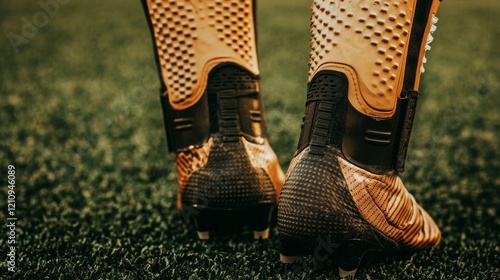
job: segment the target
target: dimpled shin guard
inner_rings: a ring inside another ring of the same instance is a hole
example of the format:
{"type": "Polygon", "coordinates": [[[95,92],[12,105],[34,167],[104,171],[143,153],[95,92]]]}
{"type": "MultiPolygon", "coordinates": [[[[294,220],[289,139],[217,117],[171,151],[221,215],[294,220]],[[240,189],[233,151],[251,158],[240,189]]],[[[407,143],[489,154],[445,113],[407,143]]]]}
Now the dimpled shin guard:
{"type": "Polygon", "coordinates": [[[221,224],[244,223],[254,228],[254,238],[267,238],[271,215],[285,177],[274,152],[266,140],[255,42],[254,11],[254,1],[222,0],[201,1],[143,0],[144,6],[154,40],[155,53],[162,83],[161,96],[169,149],[177,154],[177,165],[179,189],[178,208],[187,220],[193,221],[201,239],[209,239],[209,231],[221,224]]]}
{"type": "Polygon", "coordinates": [[[419,250],[436,245],[440,240],[440,232],[434,221],[417,203],[405,188],[397,173],[403,171],[405,157],[418,95],[418,85],[425,52],[432,38],[430,34],[435,29],[436,13],[440,1],[325,1],[315,0],[312,5],[310,69],[306,110],[297,152],[290,165],[278,208],[278,225],[282,245],[280,258],[285,262],[293,262],[305,254],[321,255],[325,253],[338,261],[341,278],[353,277],[365,253],[385,253],[403,249],[419,250]]]}

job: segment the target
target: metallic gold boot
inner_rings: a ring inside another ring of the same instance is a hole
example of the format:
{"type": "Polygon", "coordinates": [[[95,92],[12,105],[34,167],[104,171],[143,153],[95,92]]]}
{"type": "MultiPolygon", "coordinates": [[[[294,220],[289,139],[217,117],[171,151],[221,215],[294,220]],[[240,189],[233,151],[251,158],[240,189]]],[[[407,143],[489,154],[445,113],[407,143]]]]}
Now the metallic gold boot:
{"type": "Polygon", "coordinates": [[[316,258],[331,257],[338,262],[341,279],[352,278],[366,253],[381,254],[402,249],[418,250],[438,245],[441,236],[439,229],[431,217],[419,206],[398,177],[398,173],[403,171],[407,148],[418,96],[418,86],[425,52],[432,37],[439,1],[428,0],[398,1],[331,1],[314,0],[312,6],[310,69],[306,110],[297,152],[290,165],[278,205],[278,225],[282,245],[281,260],[286,263],[297,261],[305,254],[313,254],[316,258]]]}
{"type": "Polygon", "coordinates": [[[255,38],[254,11],[254,1],[218,0],[204,1],[142,0],[154,39],[154,46],[162,84],[161,95],[169,149],[177,154],[177,166],[179,189],[178,208],[187,220],[193,221],[200,239],[209,239],[209,231],[221,224],[244,223],[254,228],[254,238],[268,238],[271,214],[275,206],[284,178],[276,156],[266,139],[255,38]]]}

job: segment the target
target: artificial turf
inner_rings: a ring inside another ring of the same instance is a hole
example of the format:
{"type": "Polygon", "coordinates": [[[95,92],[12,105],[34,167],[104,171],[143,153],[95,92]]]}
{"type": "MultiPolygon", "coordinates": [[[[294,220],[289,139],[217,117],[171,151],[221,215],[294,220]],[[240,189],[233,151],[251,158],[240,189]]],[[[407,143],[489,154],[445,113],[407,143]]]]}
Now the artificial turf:
{"type": "MultiPolygon", "coordinates": [[[[337,269],[331,261],[317,262],[310,257],[300,266],[289,268],[279,263],[277,230],[273,230],[269,240],[252,241],[250,229],[229,230],[229,234],[219,234],[209,241],[198,241],[191,227],[185,225],[175,209],[176,179],[174,155],[168,154],[163,128],[151,41],[140,2],[136,0],[116,1],[67,1],[44,20],[41,6],[35,1],[0,1],[0,146],[0,222],[7,225],[7,165],[16,166],[16,273],[7,272],[8,228],[2,225],[0,240],[0,279],[338,279],[337,269]],[[17,52],[11,43],[12,34],[23,35],[24,40],[15,41],[17,52]],[[40,28],[25,27],[35,20],[40,28]]],[[[383,257],[357,272],[358,279],[500,279],[500,109],[500,2],[492,0],[472,1],[444,1],[438,14],[440,19],[421,84],[422,97],[419,103],[404,180],[415,197],[435,219],[442,231],[443,238],[439,247],[411,255],[383,257]]],[[[309,23],[309,1],[259,1],[258,16],[260,62],[269,139],[285,170],[293,154],[298,138],[304,105],[307,75],[309,23]]]]}

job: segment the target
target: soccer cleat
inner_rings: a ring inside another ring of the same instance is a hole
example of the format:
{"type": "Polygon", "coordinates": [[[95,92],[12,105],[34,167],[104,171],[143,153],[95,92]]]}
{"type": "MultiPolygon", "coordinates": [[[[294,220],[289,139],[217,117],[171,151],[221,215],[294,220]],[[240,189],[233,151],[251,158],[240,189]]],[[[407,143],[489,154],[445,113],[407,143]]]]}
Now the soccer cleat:
{"type": "Polygon", "coordinates": [[[266,138],[255,41],[254,10],[254,1],[213,0],[209,1],[190,1],[144,0],[143,3],[153,36],[157,63],[161,77],[161,97],[169,150],[176,153],[179,193],[177,207],[187,221],[193,222],[200,239],[210,239],[210,231],[221,225],[230,224],[245,224],[253,227],[255,239],[268,238],[271,216],[284,180],[284,175],[277,158],[266,138]]]}
{"type": "Polygon", "coordinates": [[[424,60],[424,53],[432,39],[439,1],[329,1],[315,0],[312,5],[311,54],[306,110],[297,152],[290,164],[280,198],[278,209],[278,226],[281,244],[281,260],[286,263],[297,261],[302,256],[311,254],[319,260],[329,257],[337,262],[341,279],[352,279],[365,256],[384,254],[401,250],[419,250],[438,245],[441,235],[439,229],[427,212],[420,207],[398,177],[398,173],[403,171],[407,148],[418,96],[418,86],[424,60]]]}

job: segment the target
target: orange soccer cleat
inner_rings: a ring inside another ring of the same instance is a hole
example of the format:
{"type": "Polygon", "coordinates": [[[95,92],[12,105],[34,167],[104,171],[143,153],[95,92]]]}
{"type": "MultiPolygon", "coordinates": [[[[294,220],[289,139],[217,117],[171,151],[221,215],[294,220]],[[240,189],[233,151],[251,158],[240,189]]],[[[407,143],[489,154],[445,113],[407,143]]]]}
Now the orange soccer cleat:
{"type": "Polygon", "coordinates": [[[403,171],[405,158],[418,96],[418,85],[424,59],[424,53],[430,43],[437,19],[435,15],[440,2],[431,0],[395,1],[332,1],[314,0],[312,6],[310,72],[305,116],[297,152],[290,165],[278,205],[278,227],[282,244],[281,260],[286,263],[297,261],[305,254],[313,254],[318,257],[327,254],[338,261],[341,278],[352,278],[366,253],[384,253],[404,249],[419,250],[437,245],[440,240],[440,232],[434,221],[418,204],[405,188],[397,173],[403,171]]]}
{"type": "Polygon", "coordinates": [[[214,0],[210,1],[190,1],[144,0],[144,5],[154,39],[155,51],[162,82],[161,96],[170,152],[176,152],[179,189],[178,208],[187,220],[193,221],[200,239],[209,239],[209,232],[221,224],[245,223],[254,228],[254,238],[268,238],[271,215],[285,177],[275,154],[266,139],[255,40],[254,9],[253,1],[214,0]]]}

